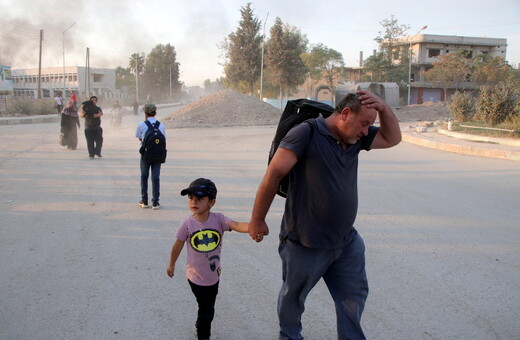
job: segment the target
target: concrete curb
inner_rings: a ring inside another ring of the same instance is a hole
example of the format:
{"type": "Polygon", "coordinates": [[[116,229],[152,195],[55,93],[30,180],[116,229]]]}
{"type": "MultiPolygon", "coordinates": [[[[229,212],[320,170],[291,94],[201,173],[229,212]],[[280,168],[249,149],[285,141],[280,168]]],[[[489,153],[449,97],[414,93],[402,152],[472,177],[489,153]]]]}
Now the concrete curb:
{"type": "Polygon", "coordinates": [[[444,135],[460,139],[464,139],[466,140],[482,142],[495,143],[504,145],[515,146],[520,147],[520,140],[509,138],[502,138],[482,136],[473,135],[466,133],[456,132],[443,129],[437,129],[437,132],[444,135]]]}
{"type": "Polygon", "coordinates": [[[2,117],[0,120],[0,125],[8,125],[29,124],[46,123],[55,122],[59,122],[60,118],[57,114],[52,114],[50,115],[42,115],[22,117],[2,117]]]}
{"type": "Polygon", "coordinates": [[[501,150],[495,149],[461,145],[441,142],[424,138],[414,136],[407,133],[402,133],[403,141],[415,144],[420,146],[451,152],[468,155],[475,156],[510,160],[515,161],[520,161],[520,152],[508,150],[501,150]]]}

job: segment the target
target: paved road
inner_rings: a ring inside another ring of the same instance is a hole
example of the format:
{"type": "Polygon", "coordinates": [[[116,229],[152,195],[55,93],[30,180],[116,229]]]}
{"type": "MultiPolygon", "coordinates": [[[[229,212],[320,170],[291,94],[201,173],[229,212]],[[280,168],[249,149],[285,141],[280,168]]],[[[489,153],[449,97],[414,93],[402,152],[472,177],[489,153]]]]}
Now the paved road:
{"type": "MultiPolygon", "coordinates": [[[[138,209],[139,192],[137,143],[132,136],[139,117],[127,116],[120,130],[112,130],[106,123],[103,159],[89,160],[82,133],[78,151],[68,151],[57,144],[57,126],[52,123],[0,127],[0,307],[0,339],[195,339],[194,326],[196,306],[182,269],[171,280],[166,276],[165,269],[176,228],[188,212],[185,199],[178,194],[192,179],[203,176],[213,178],[220,192],[214,210],[223,212],[237,220],[248,220],[256,188],[263,173],[273,128],[169,129],[169,159],[162,172],[161,209],[157,211],[138,209]]],[[[520,339],[520,169],[517,162],[464,156],[403,143],[392,150],[363,153],[360,165],[360,204],[357,226],[367,245],[368,272],[371,288],[363,321],[368,339],[520,339]]],[[[277,233],[284,200],[276,198],[268,219],[272,234],[260,244],[253,243],[246,234],[226,233],[223,254],[223,272],[212,339],[277,339],[276,297],[280,284],[280,263],[277,253],[277,233]]],[[[335,339],[335,316],[331,300],[324,285],[320,282],[309,298],[303,319],[305,339],[335,339]]],[[[186,257],[184,252],[180,259],[180,270],[186,257]]]]}

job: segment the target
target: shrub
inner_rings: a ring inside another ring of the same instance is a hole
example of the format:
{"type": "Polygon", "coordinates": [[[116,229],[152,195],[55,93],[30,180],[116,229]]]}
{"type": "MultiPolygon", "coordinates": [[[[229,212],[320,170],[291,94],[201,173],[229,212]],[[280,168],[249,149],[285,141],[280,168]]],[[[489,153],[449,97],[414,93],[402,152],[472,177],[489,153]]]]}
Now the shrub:
{"type": "Polygon", "coordinates": [[[494,86],[482,86],[480,92],[480,96],[476,104],[476,114],[478,118],[485,121],[489,125],[494,126],[503,122],[511,118],[516,112],[514,94],[510,87],[503,84],[501,84],[494,86]]]}
{"type": "Polygon", "coordinates": [[[448,106],[450,112],[454,119],[460,122],[464,122],[470,120],[473,115],[475,110],[475,106],[474,101],[470,93],[457,91],[451,96],[451,100],[448,106]]]}
{"type": "Polygon", "coordinates": [[[56,113],[56,109],[53,107],[54,99],[41,99],[22,98],[18,99],[14,99],[9,102],[6,112],[6,116],[25,115],[44,115],[56,113]]]}

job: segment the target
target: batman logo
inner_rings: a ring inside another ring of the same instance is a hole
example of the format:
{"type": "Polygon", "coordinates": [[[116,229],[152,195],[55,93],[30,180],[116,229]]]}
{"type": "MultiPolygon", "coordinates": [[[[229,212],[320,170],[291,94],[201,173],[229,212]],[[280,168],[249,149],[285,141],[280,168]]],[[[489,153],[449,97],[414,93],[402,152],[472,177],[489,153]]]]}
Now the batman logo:
{"type": "Polygon", "coordinates": [[[219,246],[221,241],[221,237],[220,233],[216,230],[212,229],[204,229],[206,230],[201,230],[193,234],[190,240],[190,243],[193,249],[199,252],[210,252],[214,250],[219,246]]]}

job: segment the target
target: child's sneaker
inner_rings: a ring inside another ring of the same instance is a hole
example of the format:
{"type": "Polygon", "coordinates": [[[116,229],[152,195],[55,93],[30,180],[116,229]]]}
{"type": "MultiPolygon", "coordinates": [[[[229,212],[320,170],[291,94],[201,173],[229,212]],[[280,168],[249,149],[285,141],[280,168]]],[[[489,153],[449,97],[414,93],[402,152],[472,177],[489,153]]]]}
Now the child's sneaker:
{"type": "Polygon", "coordinates": [[[153,202],[152,205],[152,209],[155,210],[159,209],[160,207],[160,206],[159,202],[153,202]]]}
{"type": "Polygon", "coordinates": [[[142,200],[138,203],[141,208],[148,208],[149,206],[148,207],[148,202],[143,200],[142,200]]]}

